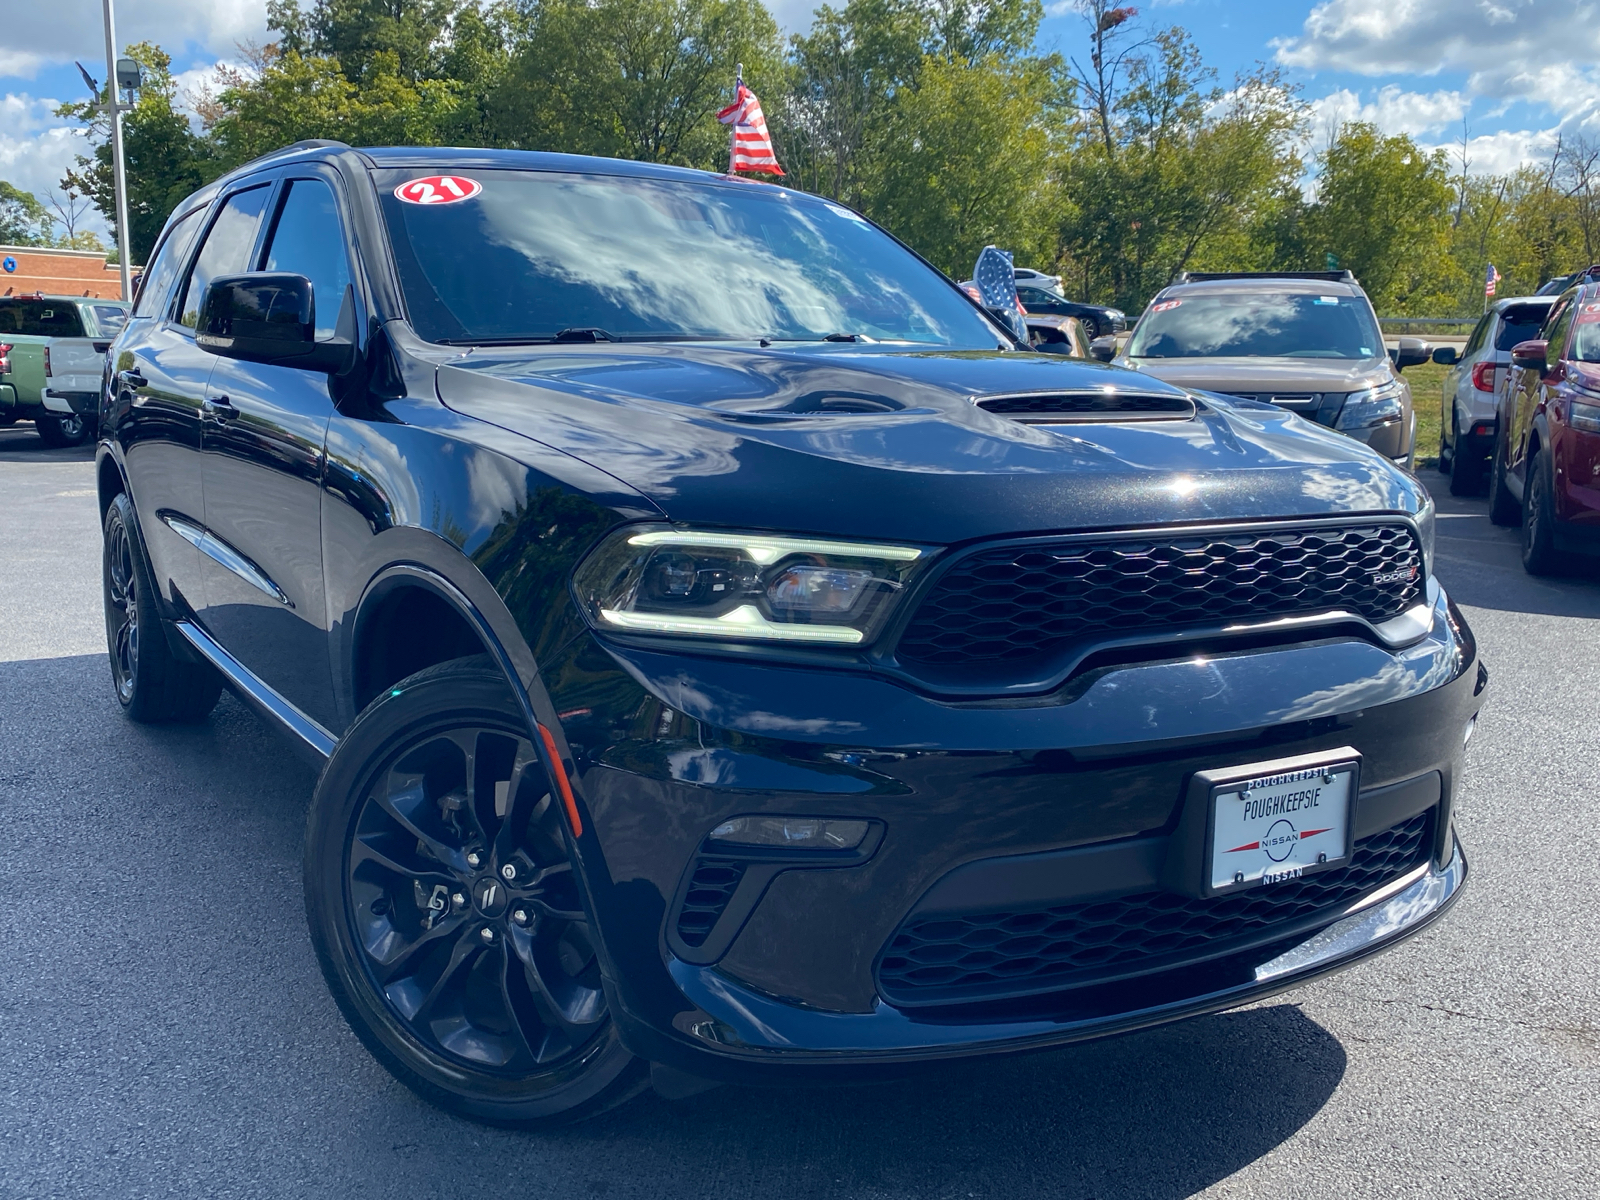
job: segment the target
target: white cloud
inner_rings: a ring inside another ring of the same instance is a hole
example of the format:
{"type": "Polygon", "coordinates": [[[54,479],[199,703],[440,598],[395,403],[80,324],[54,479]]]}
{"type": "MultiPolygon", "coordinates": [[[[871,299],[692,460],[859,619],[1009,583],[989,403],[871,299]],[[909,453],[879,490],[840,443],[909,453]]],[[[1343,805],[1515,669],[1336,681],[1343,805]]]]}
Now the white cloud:
{"type": "MultiPolygon", "coordinates": [[[[98,77],[104,73],[105,47],[100,0],[58,0],[54,3],[30,3],[23,0],[6,0],[4,26],[5,49],[0,51],[0,76],[33,78],[40,66],[80,60],[98,77]]],[[[193,44],[215,54],[226,55],[240,40],[266,38],[265,0],[119,0],[116,12],[118,41],[123,46],[136,41],[156,41],[171,53],[193,44]]]]}
{"type": "MultiPolygon", "coordinates": [[[[1468,137],[1467,160],[1469,173],[1476,175],[1485,174],[1500,175],[1507,174],[1528,163],[1548,163],[1557,136],[1553,130],[1534,131],[1520,130],[1468,137]]],[[[1459,170],[1461,147],[1459,141],[1438,146],[1421,142],[1424,150],[1443,148],[1449,153],[1453,170],[1459,170]]]]}
{"type": "Polygon", "coordinates": [[[1358,93],[1347,89],[1340,89],[1311,103],[1313,136],[1321,137],[1323,132],[1346,122],[1362,121],[1374,124],[1386,135],[1404,134],[1414,136],[1458,125],[1469,106],[1469,98],[1458,91],[1438,91],[1431,93],[1407,92],[1394,84],[1380,88],[1373,100],[1363,103],[1358,93]]]}
{"type": "Polygon", "coordinates": [[[1443,70],[1466,72],[1468,94],[1504,104],[1521,100],[1549,107],[1564,123],[1581,122],[1600,111],[1600,84],[1591,67],[1600,57],[1600,23],[1592,19],[1592,0],[1325,0],[1307,16],[1300,36],[1274,42],[1277,60],[1287,66],[1311,70],[1337,70],[1372,76],[1398,74],[1433,75],[1443,70]]]}
{"type": "MultiPolygon", "coordinates": [[[[0,177],[47,202],[50,192],[59,191],[59,182],[66,170],[75,165],[76,157],[90,153],[88,141],[75,132],[76,126],[55,118],[53,113],[58,101],[12,93],[0,98],[0,177]]],[[[80,228],[95,230],[105,236],[107,227],[97,212],[90,210],[81,223],[80,228]]]]}

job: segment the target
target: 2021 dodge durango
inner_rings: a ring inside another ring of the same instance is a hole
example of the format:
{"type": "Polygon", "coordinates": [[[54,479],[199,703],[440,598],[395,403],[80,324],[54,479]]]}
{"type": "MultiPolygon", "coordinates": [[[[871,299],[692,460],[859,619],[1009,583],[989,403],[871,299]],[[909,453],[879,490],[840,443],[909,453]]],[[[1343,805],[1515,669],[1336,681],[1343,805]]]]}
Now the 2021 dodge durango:
{"type": "Polygon", "coordinates": [[[356,1035],[395,1076],[438,1105],[490,1122],[532,1123],[590,1115],[649,1087],[681,1098],[712,1082],[839,1081],[977,1053],[1035,1050],[1240,1005],[1346,966],[1424,928],[1455,900],[1467,870],[1451,821],[1455,782],[1486,678],[1468,627],[1432,576],[1433,507],[1418,483],[1375,451],[1262,403],[1194,394],[1145,375],[1019,347],[951,282],[852,210],[777,186],[652,165],[520,152],[352,148],[311,142],[254,161],[181,203],[167,223],[130,323],[111,350],[98,455],[107,631],[116,695],[134,720],[202,720],[226,684],[320,765],[305,845],[305,908],[324,976],[356,1035]]]}

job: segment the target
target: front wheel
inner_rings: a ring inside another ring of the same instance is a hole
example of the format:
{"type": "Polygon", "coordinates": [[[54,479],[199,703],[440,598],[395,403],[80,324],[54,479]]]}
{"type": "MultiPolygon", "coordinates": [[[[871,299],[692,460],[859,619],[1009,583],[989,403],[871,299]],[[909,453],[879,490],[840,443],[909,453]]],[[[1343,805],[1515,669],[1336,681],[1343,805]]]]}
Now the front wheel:
{"type": "Polygon", "coordinates": [[[1560,568],[1554,538],[1555,513],[1552,457],[1548,449],[1540,448],[1528,461],[1527,468],[1521,542],[1522,559],[1526,572],[1536,575],[1554,575],[1560,568]]]}
{"type": "Polygon", "coordinates": [[[619,1105],[648,1086],[647,1066],[622,1045],[603,990],[595,937],[569,850],[565,818],[505,679],[483,658],[430,667],[390,688],[361,714],[337,746],[320,779],[308,815],[304,878],[308,922],[325,979],[349,1024],[371,1053],[397,1078],[429,1102],[466,1117],[501,1125],[545,1125],[580,1119],[619,1105]]]}
{"type": "Polygon", "coordinates": [[[40,414],[34,418],[36,432],[48,448],[66,448],[79,446],[90,440],[93,435],[92,422],[83,416],[75,414],[40,414]]]}

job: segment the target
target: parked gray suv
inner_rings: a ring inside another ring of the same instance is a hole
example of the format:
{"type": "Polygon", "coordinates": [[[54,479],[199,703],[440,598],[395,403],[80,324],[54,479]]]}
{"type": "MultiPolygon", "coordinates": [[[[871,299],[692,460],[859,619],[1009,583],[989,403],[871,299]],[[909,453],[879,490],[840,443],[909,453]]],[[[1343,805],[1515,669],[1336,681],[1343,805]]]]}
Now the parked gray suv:
{"type": "Polygon", "coordinates": [[[1399,372],[1429,359],[1425,342],[1403,337],[1397,350],[1387,352],[1372,305],[1350,272],[1345,272],[1186,274],[1152,298],[1117,363],[1183,386],[1269,402],[1362,441],[1405,468],[1411,465],[1416,438],[1410,387],[1399,372]]]}

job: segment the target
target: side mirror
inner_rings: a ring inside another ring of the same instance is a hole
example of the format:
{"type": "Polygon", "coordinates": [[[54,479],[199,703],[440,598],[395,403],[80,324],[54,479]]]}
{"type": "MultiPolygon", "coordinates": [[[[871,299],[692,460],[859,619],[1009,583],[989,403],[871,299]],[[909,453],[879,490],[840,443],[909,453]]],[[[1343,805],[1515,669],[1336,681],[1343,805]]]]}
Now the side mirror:
{"type": "Polygon", "coordinates": [[[1117,338],[1113,335],[1104,335],[1093,340],[1090,344],[1091,356],[1098,361],[1110,363],[1117,353],[1117,338]]]}
{"type": "Polygon", "coordinates": [[[1454,366],[1461,360],[1457,351],[1454,347],[1437,347],[1432,352],[1432,361],[1436,364],[1444,366],[1454,366]]]}
{"type": "Polygon", "coordinates": [[[353,292],[347,288],[334,339],[317,342],[314,297],[311,282],[303,276],[283,273],[252,273],[214,278],[202,298],[195,343],[204,351],[239,360],[337,374],[351,366],[355,355],[353,292]]]}
{"type": "Polygon", "coordinates": [[[1547,360],[1548,342],[1543,339],[1530,339],[1516,344],[1512,349],[1511,354],[1513,366],[1538,371],[1542,378],[1547,372],[1547,360]]]}
{"type": "Polygon", "coordinates": [[[1422,365],[1430,360],[1430,348],[1427,342],[1413,337],[1403,337],[1398,340],[1398,346],[1391,354],[1396,370],[1402,371],[1409,366],[1422,365]]]}

